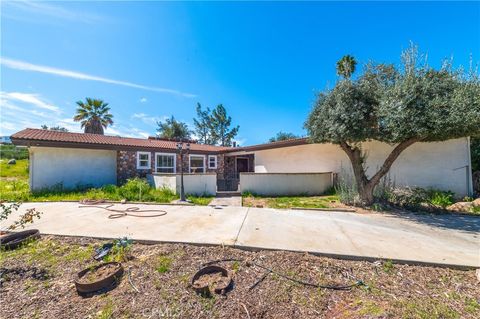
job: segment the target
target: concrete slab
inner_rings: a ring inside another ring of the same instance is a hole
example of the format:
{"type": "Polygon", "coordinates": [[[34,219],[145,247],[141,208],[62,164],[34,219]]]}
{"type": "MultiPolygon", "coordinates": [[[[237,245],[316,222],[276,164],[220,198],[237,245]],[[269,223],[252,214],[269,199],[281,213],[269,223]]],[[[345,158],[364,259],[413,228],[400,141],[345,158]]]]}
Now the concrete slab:
{"type": "Polygon", "coordinates": [[[242,197],[240,196],[231,196],[227,197],[217,197],[212,200],[209,205],[210,206],[226,206],[241,207],[242,205],[242,197]]]}
{"type": "MultiPolygon", "coordinates": [[[[192,243],[199,244],[216,244],[233,245],[243,222],[247,209],[226,207],[222,209],[216,209],[212,207],[200,206],[194,206],[117,204],[112,208],[119,209],[124,209],[135,206],[141,209],[159,209],[167,211],[167,215],[153,218],[126,217],[115,219],[107,218],[111,213],[100,208],[94,207],[80,208],[78,203],[28,203],[22,204],[19,212],[34,207],[38,210],[44,212],[41,218],[28,228],[38,228],[42,233],[60,235],[85,236],[103,238],[117,238],[123,236],[127,236],[137,240],[192,243]]],[[[16,216],[12,216],[11,221],[16,216]]]]}
{"type": "Polygon", "coordinates": [[[162,209],[168,212],[166,216],[151,218],[141,218],[129,216],[117,219],[108,219],[109,212],[97,207],[79,208],[79,203],[69,202],[29,203],[22,204],[19,211],[8,220],[2,223],[2,229],[27,209],[34,207],[43,213],[42,218],[26,228],[37,228],[44,234],[114,238],[127,236],[136,240],[225,245],[240,247],[302,251],[326,255],[362,258],[381,258],[420,263],[428,263],[461,266],[480,267],[480,218],[467,216],[432,216],[409,214],[398,215],[364,214],[294,210],[281,210],[264,208],[226,207],[219,209],[212,207],[193,206],[117,204],[113,208],[120,209],[136,206],[142,209],[162,209]]]}
{"type": "Polygon", "coordinates": [[[236,246],[311,252],[326,255],[349,257],[356,257],[361,256],[374,259],[380,258],[411,262],[444,264],[480,267],[479,219],[473,216],[467,220],[476,224],[477,228],[469,224],[464,225],[465,230],[458,229],[457,225],[452,224],[452,228],[438,226],[438,222],[434,222],[432,227],[428,222],[428,218],[422,222],[393,215],[342,213],[344,212],[320,212],[292,210],[282,210],[251,208],[248,214],[238,238],[236,246]]]}

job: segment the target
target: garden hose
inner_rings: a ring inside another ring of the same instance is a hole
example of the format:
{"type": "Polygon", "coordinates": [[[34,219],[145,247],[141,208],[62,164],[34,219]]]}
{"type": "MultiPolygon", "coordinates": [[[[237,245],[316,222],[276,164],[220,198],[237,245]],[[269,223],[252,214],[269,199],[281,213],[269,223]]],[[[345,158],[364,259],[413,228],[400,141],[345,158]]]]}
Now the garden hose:
{"type": "Polygon", "coordinates": [[[99,208],[112,212],[114,212],[107,217],[110,219],[114,219],[123,217],[127,216],[138,217],[158,217],[166,215],[167,211],[159,209],[142,209],[139,207],[135,206],[124,209],[113,209],[114,203],[110,204],[103,200],[81,200],[79,208],[92,207],[99,208]],[[148,212],[158,212],[155,214],[150,214],[146,215],[142,214],[135,214],[138,213],[145,213],[148,212]],[[108,206],[100,206],[105,204],[108,206]]]}

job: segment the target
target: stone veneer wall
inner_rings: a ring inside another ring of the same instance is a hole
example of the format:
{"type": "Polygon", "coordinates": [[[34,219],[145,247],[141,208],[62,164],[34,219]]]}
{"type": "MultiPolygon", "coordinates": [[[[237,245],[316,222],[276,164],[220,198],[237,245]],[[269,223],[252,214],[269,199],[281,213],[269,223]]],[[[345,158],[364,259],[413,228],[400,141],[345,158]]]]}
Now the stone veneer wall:
{"type": "Polygon", "coordinates": [[[155,153],[151,152],[151,159],[150,163],[151,165],[150,169],[137,169],[137,160],[136,156],[137,152],[135,151],[117,151],[117,184],[121,185],[127,181],[125,180],[136,177],[146,178],[146,175],[152,172],[152,170],[154,163],[153,158],[154,154],[155,153]]]}
{"type": "Polygon", "coordinates": [[[254,160],[254,154],[249,154],[238,156],[230,156],[222,154],[218,155],[217,164],[218,169],[217,170],[219,179],[223,179],[236,178],[236,157],[243,158],[248,158],[249,166],[249,172],[254,172],[255,165],[254,160]]]}
{"type": "MultiPolygon", "coordinates": [[[[137,169],[137,151],[117,151],[117,183],[121,184],[125,183],[127,179],[136,177],[145,178],[147,174],[154,173],[155,167],[155,152],[151,152],[151,159],[150,163],[151,165],[150,169],[137,169]]],[[[217,155],[217,169],[208,169],[208,155],[206,155],[205,160],[206,172],[217,172],[220,167],[224,168],[223,167],[223,155],[217,155]]],[[[184,173],[188,173],[189,167],[189,158],[188,153],[184,155],[183,169],[184,173]]],[[[176,172],[179,173],[181,168],[180,159],[180,155],[176,153],[176,172]]]]}

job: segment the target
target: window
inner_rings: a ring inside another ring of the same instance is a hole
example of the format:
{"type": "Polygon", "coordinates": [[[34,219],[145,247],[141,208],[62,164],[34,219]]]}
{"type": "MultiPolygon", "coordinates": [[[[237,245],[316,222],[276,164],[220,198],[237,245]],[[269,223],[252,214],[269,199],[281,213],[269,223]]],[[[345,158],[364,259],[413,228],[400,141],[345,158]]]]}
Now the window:
{"type": "Polygon", "coordinates": [[[204,173],[205,171],[205,156],[203,155],[190,155],[189,159],[190,173],[204,173]]]}
{"type": "Polygon", "coordinates": [[[137,152],[137,169],[149,169],[151,168],[150,157],[151,156],[150,152],[137,152]]]}
{"type": "Polygon", "coordinates": [[[174,154],[160,153],[156,153],[156,161],[155,165],[156,167],[155,171],[158,173],[175,173],[176,171],[176,155],[174,154]]]}
{"type": "Polygon", "coordinates": [[[208,168],[211,169],[216,169],[217,167],[217,156],[215,155],[209,155],[208,158],[208,168]]]}

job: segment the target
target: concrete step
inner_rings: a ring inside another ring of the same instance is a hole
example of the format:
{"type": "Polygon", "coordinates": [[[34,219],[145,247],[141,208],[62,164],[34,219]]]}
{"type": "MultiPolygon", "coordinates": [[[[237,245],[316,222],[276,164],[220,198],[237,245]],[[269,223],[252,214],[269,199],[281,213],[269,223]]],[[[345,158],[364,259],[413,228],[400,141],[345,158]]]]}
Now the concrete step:
{"type": "Polygon", "coordinates": [[[216,193],[216,197],[228,197],[237,196],[241,196],[241,193],[237,191],[217,191],[216,193]]]}

